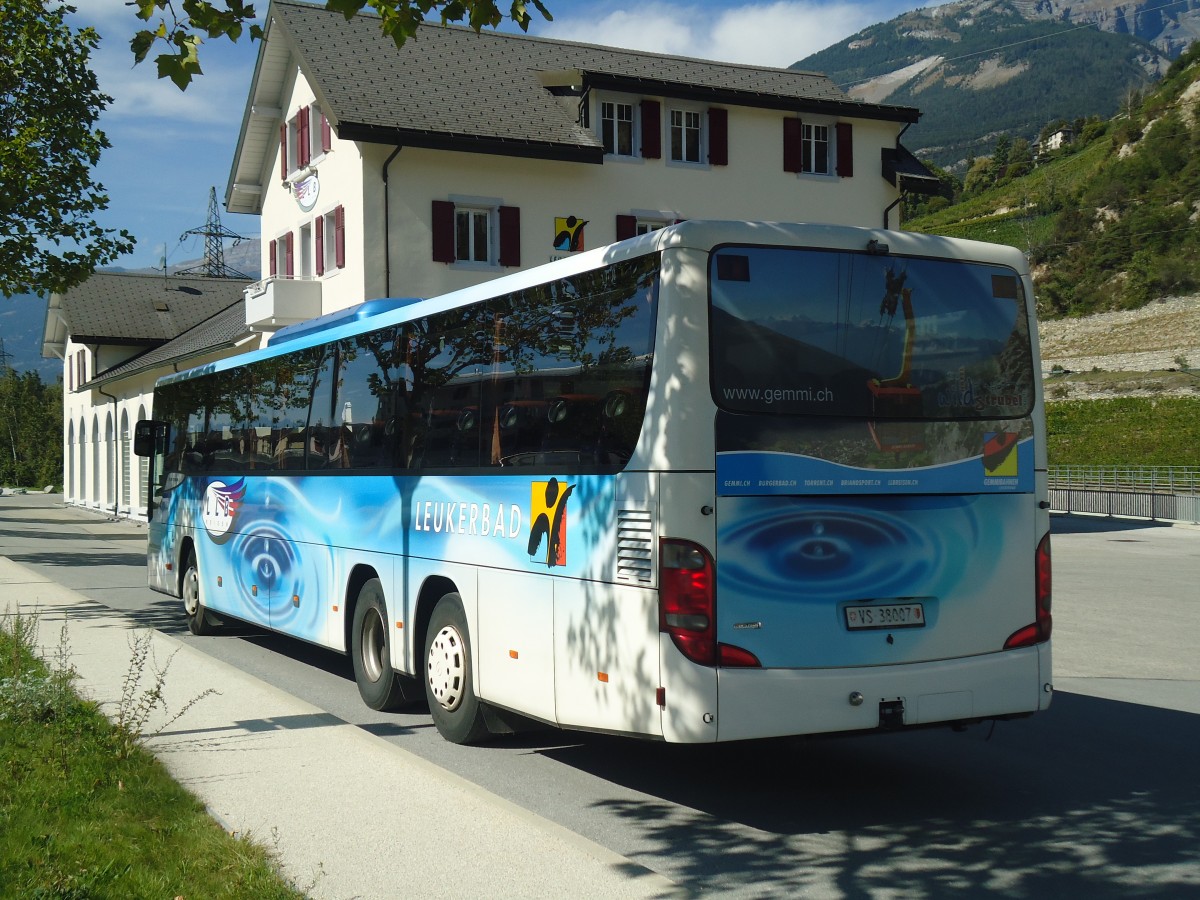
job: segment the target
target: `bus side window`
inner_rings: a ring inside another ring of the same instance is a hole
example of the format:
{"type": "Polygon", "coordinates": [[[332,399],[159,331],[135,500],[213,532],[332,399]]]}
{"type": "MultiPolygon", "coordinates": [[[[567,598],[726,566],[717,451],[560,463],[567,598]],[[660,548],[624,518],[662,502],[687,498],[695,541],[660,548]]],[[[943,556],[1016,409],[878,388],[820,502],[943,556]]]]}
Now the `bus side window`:
{"type": "Polygon", "coordinates": [[[392,467],[396,458],[398,395],[403,385],[403,356],[398,353],[395,329],[389,329],[340,342],[338,350],[338,374],[332,412],[332,425],[327,442],[330,446],[329,465],[342,468],[369,469],[392,467]]]}

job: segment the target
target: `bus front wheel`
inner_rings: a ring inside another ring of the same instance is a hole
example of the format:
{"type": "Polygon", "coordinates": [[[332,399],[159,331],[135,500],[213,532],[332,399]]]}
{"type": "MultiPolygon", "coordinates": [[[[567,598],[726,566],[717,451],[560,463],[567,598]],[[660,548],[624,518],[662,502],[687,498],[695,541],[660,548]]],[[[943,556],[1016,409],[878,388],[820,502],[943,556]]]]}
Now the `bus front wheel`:
{"type": "Polygon", "coordinates": [[[459,744],[478,742],[488,734],[480,703],[474,692],[472,683],[474,663],[465,614],[460,597],[457,593],[449,593],[441,598],[434,609],[427,629],[425,645],[426,670],[425,687],[429,708],[438,731],[448,741],[459,744]]]}
{"type": "Polygon", "coordinates": [[[363,585],[359,593],[354,612],[351,653],[356,682],[362,699],[372,710],[383,711],[397,709],[413,701],[418,690],[412,679],[400,675],[392,667],[391,661],[389,620],[382,585],[378,578],[372,578],[363,585]]]}
{"type": "Polygon", "coordinates": [[[200,599],[200,582],[198,565],[194,551],[188,551],[181,588],[181,593],[189,630],[193,634],[199,636],[211,635],[217,630],[212,619],[200,599]]]}

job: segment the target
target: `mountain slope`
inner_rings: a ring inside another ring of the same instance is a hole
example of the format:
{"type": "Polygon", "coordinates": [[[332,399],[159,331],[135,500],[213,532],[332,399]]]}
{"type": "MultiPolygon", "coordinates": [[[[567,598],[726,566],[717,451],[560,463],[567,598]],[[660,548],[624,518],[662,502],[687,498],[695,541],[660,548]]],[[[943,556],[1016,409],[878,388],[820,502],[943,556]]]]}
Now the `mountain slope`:
{"type": "MultiPolygon", "coordinates": [[[[1013,244],[1028,254],[1034,269],[1040,315],[1044,318],[1089,316],[1099,312],[1138,309],[1166,298],[1186,297],[1200,290],[1200,44],[1196,44],[1175,61],[1161,83],[1138,104],[1116,119],[1085,128],[1083,138],[1020,178],[1008,178],[970,198],[904,224],[909,229],[1013,244]]],[[[1194,347],[1176,346],[1191,363],[1198,363],[1194,347]]]]}
{"type": "Polygon", "coordinates": [[[1054,4],[1008,0],[971,0],[917,10],[872,27],[796,63],[793,68],[822,70],[854,96],[869,101],[915,106],[922,110],[922,120],[905,134],[905,145],[941,166],[962,170],[968,158],[986,151],[1000,132],[1033,139],[1047,122],[1093,115],[1112,116],[1131,93],[1145,88],[1170,62],[1162,51],[1138,37],[1049,18],[1054,4]]]}

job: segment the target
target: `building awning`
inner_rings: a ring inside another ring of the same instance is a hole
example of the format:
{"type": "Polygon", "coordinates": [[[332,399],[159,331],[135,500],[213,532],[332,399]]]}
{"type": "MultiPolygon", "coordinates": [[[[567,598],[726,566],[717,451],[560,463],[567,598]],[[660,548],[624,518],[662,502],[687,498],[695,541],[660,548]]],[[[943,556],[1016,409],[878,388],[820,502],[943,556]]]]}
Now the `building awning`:
{"type": "Polygon", "coordinates": [[[898,146],[894,148],[882,148],[882,161],[883,177],[901,190],[924,195],[936,195],[942,192],[942,184],[939,178],[905,147],[898,146]]]}

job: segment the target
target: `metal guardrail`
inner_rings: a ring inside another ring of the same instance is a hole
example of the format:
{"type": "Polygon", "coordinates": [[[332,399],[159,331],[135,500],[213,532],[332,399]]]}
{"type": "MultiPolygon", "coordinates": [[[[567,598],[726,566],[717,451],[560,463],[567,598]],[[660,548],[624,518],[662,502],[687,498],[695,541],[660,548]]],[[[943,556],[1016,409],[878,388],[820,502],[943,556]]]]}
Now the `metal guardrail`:
{"type": "Polygon", "coordinates": [[[1050,486],[1070,488],[1081,487],[1101,489],[1132,490],[1160,493],[1200,494],[1200,466],[1115,466],[1077,465],[1053,466],[1048,467],[1050,486]]]}
{"type": "Polygon", "coordinates": [[[1200,524],[1200,467],[1100,466],[1050,466],[1048,474],[1050,503],[1053,511],[1072,513],[1091,513],[1117,517],[1132,517],[1200,524]]]}

